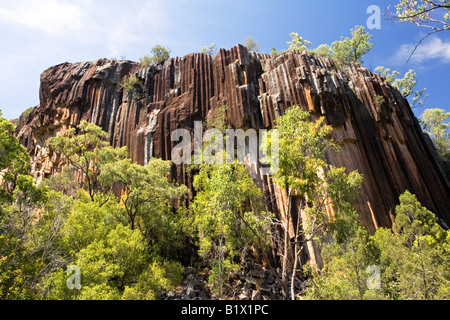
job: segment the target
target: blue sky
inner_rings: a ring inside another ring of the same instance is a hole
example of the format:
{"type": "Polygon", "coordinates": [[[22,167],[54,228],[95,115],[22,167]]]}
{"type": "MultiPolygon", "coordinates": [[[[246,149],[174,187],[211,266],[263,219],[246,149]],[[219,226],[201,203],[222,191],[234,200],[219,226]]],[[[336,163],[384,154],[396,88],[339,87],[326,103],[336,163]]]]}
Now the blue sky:
{"type": "MultiPolygon", "coordinates": [[[[255,0],[225,0],[221,1],[205,0],[133,0],[129,1],[117,0],[0,0],[0,71],[0,108],[7,119],[17,118],[24,110],[39,103],[39,85],[41,72],[53,65],[65,62],[91,61],[100,58],[122,58],[137,61],[155,45],[160,44],[171,48],[173,56],[181,56],[198,51],[214,42],[217,49],[231,47],[251,36],[261,46],[261,52],[270,53],[272,48],[286,49],[290,32],[296,32],[313,43],[313,48],[322,43],[330,44],[342,36],[349,36],[349,30],[356,25],[365,25],[369,16],[366,12],[369,5],[377,5],[384,11],[397,0],[324,0],[320,1],[302,0],[281,0],[277,1],[255,0]]],[[[383,19],[381,30],[368,30],[373,36],[374,49],[364,58],[366,67],[373,70],[381,65],[400,71],[402,75],[411,68],[417,71],[417,89],[427,88],[429,96],[423,107],[415,110],[417,116],[426,108],[443,108],[450,112],[450,32],[441,32],[431,37],[421,46],[408,65],[404,65],[413,46],[426,34],[425,30],[409,23],[393,23],[383,19]]]]}

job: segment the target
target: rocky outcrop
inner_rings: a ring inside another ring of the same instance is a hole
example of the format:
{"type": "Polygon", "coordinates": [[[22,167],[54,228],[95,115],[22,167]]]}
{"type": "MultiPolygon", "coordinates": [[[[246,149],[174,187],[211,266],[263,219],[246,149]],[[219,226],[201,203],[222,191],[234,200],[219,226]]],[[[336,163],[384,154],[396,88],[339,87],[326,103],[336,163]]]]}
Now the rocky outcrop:
{"type": "MultiPolygon", "coordinates": [[[[219,299],[226,300],[254,300],[258,301],[265,300],[282,300],[281,285],[279,279],[281,279],[281,269],[273,270],[264,270],[261,265],[251,263],[247,263],[242,266],[242,271],[224,279],[221,297],[219,288],[213,287],[212,293],[207,281],[211,273],[206,271],[198,272],[196,268],[189,267],[184,270],[182,283],[173,290],[163,293],[160,299],[165,300],[215,300],[219,299]]],[[[305,292],[306,286],[306,282],[301,276],[297,276],[295,283],[295,292],[296,296],[301,297],[305,292]]]]}
{"type": "MultiPolygon", "coordinates": [[[[33,161],[33,173],[38,180],[60,170],[58,160],[45,148],[45,140],[85,119],[107,130],[112,146],[128,146],[132,158],[143,165],[152,157],[170,160],[172,149],[178,142],[171,142],[171,134],[176,129],[183,128],[193,132],[194,122],[204,120],[210,111],[222,105],[228,105],[227,123],[234,128],[268,129],[274,127],[274,121],[291,106],[298,105],[316,115],[323,115],[334,128],[333,134],[341,146],[341,154],[329,154],[327,160],[330,165],[359,171],[364,177],[364,182],[355,206],[364,225],[372,232],[381,227],[391,227],[399,195],[407,189],[418,196],[419,200],[446,223],[450,223],[450,187],[439,163],[438,157],[429,140],[423,133],[407,101],[381,77],[358,65],[336,66],[332,60],[312,55],[306,52],[291,51],[277,57],[251,52],[239,45],[229,50],[221,49],[215,57],[204,54],[191,54],[181,58],[172,58],[155,67],[142,69],[134,62],[102,59],[92,62],[58,65],[47,70],[41,75],[40,104],[18,128],[17,135],[31,154],[33,161]],[[119,84],[122,78],[133,75],[140,79],[140,99],[124,91],[119,84]]],[[[251,172],[256,183],[263,190],[268,208],[281,217],[285,217],[286,192],[276,187],[269,177],[262,175],[258,168],[251,172]]],[[[192,179],[183,166],[174,166],[172,174],[177,181],[191,187],[192,179]]]]}

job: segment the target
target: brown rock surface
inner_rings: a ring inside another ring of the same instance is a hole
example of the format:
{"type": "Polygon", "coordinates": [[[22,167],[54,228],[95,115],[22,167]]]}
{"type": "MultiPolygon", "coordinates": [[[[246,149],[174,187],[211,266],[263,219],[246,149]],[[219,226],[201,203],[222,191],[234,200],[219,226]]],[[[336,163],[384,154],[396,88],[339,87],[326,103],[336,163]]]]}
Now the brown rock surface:
{"type": "MultiPolygon", "coordinates": [[[[193,132],[194,122],[204,120],[210,110],[224,104],[228,105],[227,120],[232,127],[262,129],[273,127],[274,120],[289,107],[297,104],[317,115],[323,115],[334,128],[334,136],[342,145],[341,154],[328,156],[328,164],[339,167],[344,166],[350,171],[358,169],[365,179],[356,206],[363,224],[373,233],[377,227],[391,227],[399,195],[407,189],[416,194],[421,202],[449,225],[450,219],[450,188],[439,163],[439,159],[429,140],[423,133],[406,100],[381,77],[360,66],[351,65],[338,68],[331,60],[306,53],[292,51],[275,58],[269,55],[253,53],[240,45],[229,50],[221,49],[215,57],[203,54],[191,54],[181,58],[172,58],[154,68],[142,69],[134,62],[102,59],[92,62],[58,65],[47,70],[41,75],[40,104],[27,119],[22,119],[17,132],[19,138],[31,154],[33,162],[33,174],[39,179],[60,170],[57,159],[48,153],[44,141],[71,126],[75,126],[82,120],[87,120],[103,127],[108,132],[112,146],[128,146],[133,159],[143,165],[151,156],[169,160],[172,149],[178,142],[171,142],[171,134],[175,129],[184,128],[193,132]],[[140,100],[130,97],[120,86],[121,78],[133,74],[141,79],[143,95],[140,100]],[[378,106],[376,96],[382,96],[385,102],[378,106]]],[[[283,217],[285,193],[259,172],[251,172],[256,182],[264,192],[269,209],[283,217]]],[[[182,166],[174,167],[173,177],[191,187],[191,179],[182,166]]]]}

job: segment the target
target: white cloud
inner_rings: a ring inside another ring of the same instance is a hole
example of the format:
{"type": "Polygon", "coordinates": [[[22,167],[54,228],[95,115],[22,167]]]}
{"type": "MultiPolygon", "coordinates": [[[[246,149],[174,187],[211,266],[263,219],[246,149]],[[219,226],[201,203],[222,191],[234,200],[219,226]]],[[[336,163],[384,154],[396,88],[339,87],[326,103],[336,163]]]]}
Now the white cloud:
{"type": "Polygon", "coordinates": [[[163,32],[176,22],[170,15],[171,4],[163,0],[148,0],[144,2],[139,0],[124,1],[106,0],[14,0],[6,3],[0,7],[0,20],[2,24],[7,25],[10,30],[17,30],[43,37],[46,42],[58,43],[63,46],[70,42],[70,46],[78,43],[82,46],[100,46],[104,51],[108,50],[107,56],[116,56],[122,53],[125,48],[149,42],[149,45],[159,43],[158,40],[164,39],[163,32]]]}
{"type": "Polygon", "coordinates": [[[5,50],[0,50],[0,61],[5,62],[0,75],[0,87],[2,91],[0,98],[0,106],[7,117],[12,118],[16,117],[29,106],[38,104],[39,82],[40,73],[53,65],[65,62],[91,61],[100,58],[120,58],[124,55],[128,59],[137,61],[148,52],[154,45],[158,44],[172,48],[172,56],[182,56],[200,49],[204,46],[217,41],[217,36],[224,37],[229,35],[223,31],[229,29],[230,22],[225,17],[236,10],[246,17],[245,11],[237,0],[232,3],[200,0],[40,0],[0,0],[0,43],[5,50]]]}
{"type": "MultiPolygon", "coordinates": [[[[444,41],[436,36],[424,41],[422,44],[421,43],[418,47],[411,58],[411,62],[422,63],[429,60],[438,60],[443,63],[450,63],[450,41],[444,41]]],[[[407,61],[414,49],[417,44],[403,44],[399,49],[395,55],[394,60],[400,63],[407,61]]]]}
{"type": "Polygon", "coordinates": [[[11,1],[3,5],[0,9],[0,16],[4,21],[23,26],[35,29],[40,29],[51,34],[62,34],[66,32],[71,32],[81,30],[82,26],[81,21],[81,11],[80,7],[65,1],[50,0],[30,1],[23,1],[17,0],[15,1],[11,1]]]}

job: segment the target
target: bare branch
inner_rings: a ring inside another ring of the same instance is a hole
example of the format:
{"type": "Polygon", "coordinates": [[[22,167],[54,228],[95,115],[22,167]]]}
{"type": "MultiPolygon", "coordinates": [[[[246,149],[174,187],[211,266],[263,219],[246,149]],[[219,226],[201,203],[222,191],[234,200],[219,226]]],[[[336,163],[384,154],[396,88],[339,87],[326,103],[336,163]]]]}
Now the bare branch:
{"type": "Polygon", "coordinates": [[[439,29],[441,30],[436,30],[429,33],[424,37],[420,40],[413,50],[409,57],[404,66],[406,66],[410,61],[412,57],[424,40],[425,40],[431,35],[444,30],[446,29],[439,29]]]}

